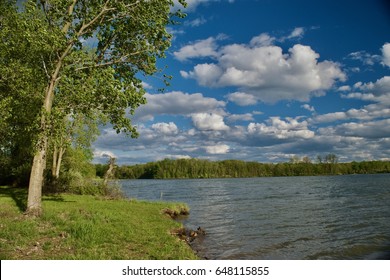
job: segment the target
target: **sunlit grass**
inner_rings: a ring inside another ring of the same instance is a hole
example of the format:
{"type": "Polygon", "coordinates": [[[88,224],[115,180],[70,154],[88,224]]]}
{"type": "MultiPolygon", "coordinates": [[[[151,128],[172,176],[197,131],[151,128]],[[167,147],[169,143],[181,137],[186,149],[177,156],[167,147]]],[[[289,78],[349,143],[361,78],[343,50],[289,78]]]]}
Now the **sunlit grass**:
{"type": "Polygon", "coordinates": [[[171,219],[163,213],[163,209],[180,209],[185,206],[179,204],[118,200],[106,200],[98,197],[63,194],[58,196],[45,196],[43,200],[44,214],[38,218],[31,218],[23,215],[26,194],[23,190],[4,187],[0,187],[0,259],[7,259],[163,259],[196,259],[195,255],[188,245],[170,234],[173,229],[181,227],[181,224],[171,219]]]}

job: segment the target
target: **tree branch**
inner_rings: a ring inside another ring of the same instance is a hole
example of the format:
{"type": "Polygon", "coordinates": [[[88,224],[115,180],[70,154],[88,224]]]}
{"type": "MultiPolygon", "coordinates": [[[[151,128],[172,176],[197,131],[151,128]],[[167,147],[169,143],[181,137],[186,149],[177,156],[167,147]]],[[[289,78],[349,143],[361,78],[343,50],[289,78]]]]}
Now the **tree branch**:
{"type": "Polygon", "coordinates": [[[108,3],[109,5],[110,0],[107,0],[104,5],[102,9],[98,15],[89,22],[85,24],[84,22],[77,34],[77,37],[79,37],[85,34],[86,33],[85,30],[87,29],[97,21],[101,17],[106,13],[111,10],[114,10],[114,8],[108,8],[108,3]]]}
{"type": "Polygon", "coordinates": [[[112,65],[117,64],[121,64],[128,63],[128,61],[126,59],[131,56],[133,56],[139,54],[143,52],[147,52],[149,50],[142,50],[140,51],[134,52],[130,54],[127,54],[115,60],[108,61],[103,63],[98,63],[96,64],[83,66],[75,69],[75,71],[80,71],[85,69],[98,68],[112,65]]]}
{"type": "MultiPolygon", "coordinates": [[[[71,16],[73,12],[75,6],[78,0],[73,0],[73,1],[69,7],[68,8],[68,16],[71,16]]],[[[72,24],[72,20],[70,20],[63,26],[62,31],[62,32],[66,34],[67,33],[69,29],[71,24],[72,24]]]]}
{"type": "Polygon", "coordinates": [[[41,56],[43,65],[46,75],[49,81],[51,77],[49,73],[48,72],[46,65],[46,64],[42,55],[41,56]]]}

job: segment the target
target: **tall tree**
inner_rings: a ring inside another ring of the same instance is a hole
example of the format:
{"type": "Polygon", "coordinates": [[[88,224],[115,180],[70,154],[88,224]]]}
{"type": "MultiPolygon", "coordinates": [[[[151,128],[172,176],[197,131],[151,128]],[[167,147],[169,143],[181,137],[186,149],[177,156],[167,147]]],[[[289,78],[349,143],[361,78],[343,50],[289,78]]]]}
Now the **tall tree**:
{"type": "MultiPolygon", "coordinates": [[[[31,171],[27,207],[27,213],[38,216],[41,211],[41,194],[48,147],[54,120],[58,121],[69,115],[79,115],[90,116],[98,111],[107,117],[117,132],[126,132],[132,137],[137,137],[137,132],[128,116],[134,113],[135,109],[146,102],[140,78],[143,75],[152,75],[159,71],[156,65],[157,58],[164,57],[165,50],[170,46],[171,36],[165,27],[173,22],[173,16],[182,16],[180,9],[172,14],[173,0],[38,0],[26,0],[22,8],[16,6],[15,1],[5,1],[12,4],[14,21],[17,23],[15,44],[27,41],[35,57],[35,69],[39,69],[40,77],[45,76],[44,87],[40,94],[41,109],[39,113],[39,133],[37,133],[34,156],[31,171]]],[[[3,17],[8,17],[7,13],[1,17],[0,27],[12,30],[13,26],[6,23],[3,17]]],[[[179,1],[183,6],[185,1],[179,1]]]]}

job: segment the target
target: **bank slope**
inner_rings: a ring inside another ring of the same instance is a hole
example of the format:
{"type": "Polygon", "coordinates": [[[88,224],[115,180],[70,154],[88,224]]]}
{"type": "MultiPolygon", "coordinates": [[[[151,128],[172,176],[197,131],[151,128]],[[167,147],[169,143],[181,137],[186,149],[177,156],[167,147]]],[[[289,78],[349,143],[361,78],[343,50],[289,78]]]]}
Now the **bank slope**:
{"type": "Polygon", "coordinates": [[[145,202],[133,200],[107,200],[96,197],[65,194],[53,196],[44,196],[43,201],[44,214],[38,218],[30,218],[23,215],[26,194],[25,190],[6,187],[0,187],[0,259],[75,259],[80,260],[93,259],[121,259],[125,260],[138,259],[196,259],[195,255],[189,246],[170,233],[182,225],[162,213],[162,209],[179,207],[182,205],[160,202],[145,202]]]}

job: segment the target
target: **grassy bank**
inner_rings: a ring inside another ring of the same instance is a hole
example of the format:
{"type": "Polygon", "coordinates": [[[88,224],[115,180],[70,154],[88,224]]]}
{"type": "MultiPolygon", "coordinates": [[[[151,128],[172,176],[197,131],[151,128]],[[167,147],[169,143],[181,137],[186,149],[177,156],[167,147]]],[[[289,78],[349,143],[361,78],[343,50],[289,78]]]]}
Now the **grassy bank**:
{"type": "Polygon", "coordinates": [[[122,200],[107,200],[91,196],[83,196],[66,194],[55,196],[44,196],[43,201],[44,214],[38,218],[31,218],[24,215],[26,196],[26,190],[6,187],[0,187],[0,259],[108,259],[196,259],[195,255],[187,244],[169,233],[173,230],[182,226],[161,212],[167,208],[173,209],[183,206],[167,203],[156,203],[122,200]]]}

